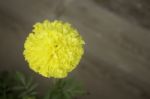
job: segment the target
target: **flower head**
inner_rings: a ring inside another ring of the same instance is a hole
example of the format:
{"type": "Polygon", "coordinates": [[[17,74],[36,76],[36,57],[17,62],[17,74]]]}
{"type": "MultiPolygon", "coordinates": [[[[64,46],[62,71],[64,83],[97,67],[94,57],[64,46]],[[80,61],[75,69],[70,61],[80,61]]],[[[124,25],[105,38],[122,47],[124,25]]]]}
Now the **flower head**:
{"type": "Polygon", "coordinates": [[[29,67],[34,71],[46,77],[63,78],[67,76],[69,72],[71,72],[78,64],[84,52],[83,47],[84,42],[82,38],[79,34],[76,29],[72,28],[72,27],[69,23],[65,23],[61,21],[57,21],[51,22],[47,20],[46,20],[42,23],[36,23],[34,26],[34,28],[27,38],[24,45],[25,49],[23,53],[26,61],[29,63],[29,67]]]}

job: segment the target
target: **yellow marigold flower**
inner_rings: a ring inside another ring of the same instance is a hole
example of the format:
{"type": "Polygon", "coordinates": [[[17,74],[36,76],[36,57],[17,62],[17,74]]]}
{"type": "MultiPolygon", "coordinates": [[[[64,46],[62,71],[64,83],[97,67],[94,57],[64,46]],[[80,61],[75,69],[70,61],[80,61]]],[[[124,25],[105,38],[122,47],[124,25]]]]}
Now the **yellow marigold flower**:
{"type": "Polygon", "coordinates": [[[29,67],[34,71],[46,77],[63,78],[67,76],[69,72],[71,72],[78,64],[84,52],[83,47],[84,42],[82,38],[79,34],[76,29],[72,28],[72,27],[69,23],[65,23],[61,21],[57,21],[57,20],[53,22],[48,22],[50,21],[46,20],[42,23],[36,23],[34,26],[34,28],[27,38],[24,45],[25,49],[23,53],[26,61],[29,63],[29,67]]]}

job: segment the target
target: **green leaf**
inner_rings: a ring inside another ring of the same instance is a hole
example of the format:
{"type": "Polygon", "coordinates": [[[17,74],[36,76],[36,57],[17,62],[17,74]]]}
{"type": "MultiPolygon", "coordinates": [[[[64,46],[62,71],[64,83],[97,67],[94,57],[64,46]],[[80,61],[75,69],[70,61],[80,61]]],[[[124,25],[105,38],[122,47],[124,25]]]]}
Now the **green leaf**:
{"type": "Polygon", "coordinates": [[[17,81],[24,85],[26,85],[26,82],[24,74],[20,72],[16,72],[16,80],[19,80],[17,81]]]}
{"type": "Polygon", "coordinates": [[[44,94],[44,99],[50,99],[51,93],[51,88],[50,90],[51,86],[45,95],[44,94]]]}
{"type": "Polygon", "coordinates": [[[71,78],[67,79],[60,79],[56,80],[56,81],[53,87],[51,87],[50,91],[48,93],[45,97],[44,99],[71,99],[76,96],[79,95],[83,94],[84,92],[84,91],[81,84],[76,81],[75,79],[71,78]]]}
{"type": "Polygon", "coordinates": [[[32,86],[33,81],[33,77],[31,76],[28,80],[26,86],[26,88],[30,88],[28,87],[32,86]]]}
{"type": "Polygon", "coordinates": [[[21,86],[20,85],[12,87],[13,90],[16,91],[24,90],[24,86],[21,86]]]}
{"type": "Polygon", "coordinates": [[[62,94],[64,95],[64,99],[71,99],[71,97],[69,93],[65,92],[62,94]]]}
{"type": "Polygon", "coordinates": [[[66,83],[64,87],[63,88],[63,93],[66,94],[66,93],[70,95],[72,97],[79,95],[85,94],[84,93],[85,91],[83,89],[81,83],[77,82],[75,79],[71,78],[67,79],[65,83],[66,83]]]}
{"type": "Polygon", "coordinates": [[[37,92],[31,92],[30,95],[33,96],[37,95],[37,92]]]}
{"type": "Polygon", "coordinates": [[[27,88],[27,92],[31,92],[35,90],[36,87],[37,89],[38,84],[33,84],[28,90],[27,88]]]}

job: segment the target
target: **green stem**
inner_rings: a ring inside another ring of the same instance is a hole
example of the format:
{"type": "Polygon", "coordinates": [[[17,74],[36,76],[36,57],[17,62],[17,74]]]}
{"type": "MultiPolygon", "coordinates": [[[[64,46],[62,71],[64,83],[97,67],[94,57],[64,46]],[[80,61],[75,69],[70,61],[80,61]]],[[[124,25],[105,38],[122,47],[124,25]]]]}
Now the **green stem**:
{"type": "Polygon", "coordinates": [[[52,81],[54,87],[57,83],[61,82],[62,79],[58,79],[54,78],[53,77],[52,81]]]}

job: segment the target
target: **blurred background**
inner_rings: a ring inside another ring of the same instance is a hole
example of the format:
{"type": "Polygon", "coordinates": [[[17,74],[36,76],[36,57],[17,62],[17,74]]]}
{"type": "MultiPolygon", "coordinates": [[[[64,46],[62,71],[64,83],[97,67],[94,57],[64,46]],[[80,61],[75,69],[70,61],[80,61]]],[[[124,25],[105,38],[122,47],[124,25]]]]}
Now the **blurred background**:
{"type": "Polygon", "coordinates": [[[84,39],[86,43],[85,48],[85,53],[77,69],[72,72],[71,75],[75,75],[77,79],[83,82],[88,93],[88,94],[77,99],[150,99],[150,5],[150,0],[0,0],[0,71],[7,70],[11,71],[14,70],[20,71],[24,71],[30,75],[34,75],[37,82],[39,82],[39,87],[38,89],[41,95],[49,84],[50,84],[50,80],[39,75],[35,73],[28,68],[28,64],[26,63],[22,54],[24,41],[28,34],[32,29],[33,24],[37,22],[41,22],[45,19],[52,20],[59,19],[71,23],[80,32],[84,39]]]}

